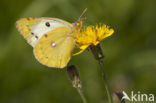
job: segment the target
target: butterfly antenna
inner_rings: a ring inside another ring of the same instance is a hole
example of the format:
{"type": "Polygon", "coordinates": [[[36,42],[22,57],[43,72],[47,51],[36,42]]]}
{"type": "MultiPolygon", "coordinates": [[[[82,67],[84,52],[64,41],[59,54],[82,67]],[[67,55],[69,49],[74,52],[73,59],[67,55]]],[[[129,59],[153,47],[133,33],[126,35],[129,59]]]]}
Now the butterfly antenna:
{"type": "Polygon", "coordinates": [[[78,22],[85,13],[86,13],[87,9],[88,8],[85,8],[80,16],[78,20],[78,22]]]}

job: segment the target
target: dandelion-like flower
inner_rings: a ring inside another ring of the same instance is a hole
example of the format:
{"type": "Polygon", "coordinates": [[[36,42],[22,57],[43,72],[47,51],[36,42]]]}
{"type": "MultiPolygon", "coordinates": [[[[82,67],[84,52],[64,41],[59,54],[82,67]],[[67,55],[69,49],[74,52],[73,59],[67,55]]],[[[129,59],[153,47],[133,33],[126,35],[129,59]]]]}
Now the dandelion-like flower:
{"type": "Polygon", "coordinates": [[[113,34],[114,32],[114,30],[112,29],[110,29],[110,27],[105,25],[104,23],[103,25],[99,26],[100,25],[93,26],[89,26],[85,28],[80,32],[76,35],[76,41],[78,45],[81,50],[81,51],[75,54],[76,55],[80,54],[81,53],[88,47],[92,45],[95,46],[99,44],[103,39],[113,34]]]}

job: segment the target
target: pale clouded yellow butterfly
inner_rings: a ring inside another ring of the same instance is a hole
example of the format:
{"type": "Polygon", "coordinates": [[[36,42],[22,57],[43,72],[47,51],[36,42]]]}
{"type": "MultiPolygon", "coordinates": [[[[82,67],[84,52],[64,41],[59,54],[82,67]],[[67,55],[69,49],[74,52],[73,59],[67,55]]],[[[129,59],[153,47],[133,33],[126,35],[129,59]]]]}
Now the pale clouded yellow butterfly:
{"type": "Polygon", "coordinates": [[[52,18],[42,17],[40,18],[23,18],[19,20],[16,22],[16,26],[18,30],[27,41],[33,48],[33,52],[36,59],[41,63],[49,67],[59,68],[63,68],[66,66],[70,59],[72,55],[72,52],[75,47],[75,39],[74,37],[77,32],[79,32],[82,24],[83,23],[79,20],[75,23],[72,24],[63,20],[55,18],[52,18]]]}

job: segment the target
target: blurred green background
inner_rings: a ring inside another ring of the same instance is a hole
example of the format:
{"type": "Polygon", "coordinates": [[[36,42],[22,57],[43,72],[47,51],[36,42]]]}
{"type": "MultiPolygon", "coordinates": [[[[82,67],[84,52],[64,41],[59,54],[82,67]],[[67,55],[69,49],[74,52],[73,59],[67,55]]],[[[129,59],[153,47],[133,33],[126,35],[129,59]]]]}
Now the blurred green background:
{"type": "MultiPolygon", "coordinates": [[[[94,25],[99,23],[103,23],[109,25],[115,29],[115,34],[106,39],[101,43],[103,51],[105,55],[104,63],[108,81],[111,87],[112,91],[125,91],[129,96],[131,91],[151,94],[156,94],[156,20],[156,0],[0,0],[0,17],[1,21],[0,26],[0,103],[82,103],[79,95],[76,90],[72,87],[71,83],[66,74],[66,68],[61,70],[46,67],[37,62],[33,56],[32,47],[28,45],[21,35],[16,31],[15,24],[16,20],[22,17],[56,17],[71,22],[75,22],[85,8],[89,8],[85,15],[87,19],[83,25],[94,25]]],[[[70,64],[73,64],[77,66],[81,77],[84,93],[89,103],[105,103],[107,98],[100,71],[99,66],[90,52],[87,51],[77,56],[72,57],[70,64]]]]}

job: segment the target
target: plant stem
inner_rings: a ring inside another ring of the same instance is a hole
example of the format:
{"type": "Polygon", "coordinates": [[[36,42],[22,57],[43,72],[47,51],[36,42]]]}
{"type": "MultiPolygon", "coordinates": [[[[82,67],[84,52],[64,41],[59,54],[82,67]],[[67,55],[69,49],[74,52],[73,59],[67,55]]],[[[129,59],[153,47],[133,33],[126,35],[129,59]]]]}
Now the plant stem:
{"type": "Polygon", "coordinates": [[[110,103],[114,103],[113,102],[110,89],[108,84],[107,81],[105,73],[104,68],[103,60],[98,60],[102,74],[103,80],[104,80],[104,84],[107,94],[108,98],[108,102],[110,103]]]}
{"type": "Polygon", "coordinates": [[[81,98],[83,102],[83,103],[87,103],[86,99],[81,88],[76,88],[78,92],[79,93],[81,98]]]}
{"type": "Polygon", "coordinates": [[[110,103],[114,103],[113,102],[110,89],[106,78],[106,73],[105,75],[103,60],[104,56],[101,48],[99,44],[96,46],[91,46],[90,49],[91,50],[93,55],[94,55],[95,58],[98,62],[99,63],[102,74],[102,79],[103,77],[104,84],[108,98],[108,102],[110,103]]]}

